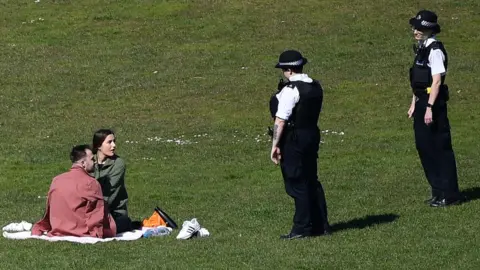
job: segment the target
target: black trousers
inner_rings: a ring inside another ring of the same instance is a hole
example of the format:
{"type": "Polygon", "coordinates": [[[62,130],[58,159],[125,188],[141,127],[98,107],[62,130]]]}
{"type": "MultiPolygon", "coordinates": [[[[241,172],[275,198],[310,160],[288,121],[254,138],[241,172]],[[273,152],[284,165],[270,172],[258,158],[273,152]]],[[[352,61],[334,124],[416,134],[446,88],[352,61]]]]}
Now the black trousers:
{"type": "Polygon", "coordinates": [[[432,196],[443,199],[456,198],[460,196],[458,184],[456,161],[451,141],[450,125],[447,115],[447,102],[440,100],[436,102],[432,109],[432,113],[433,123],[427,126],[424,121],[424,117],[428,100],[428,96],[423,96],[416,102],[414,114],[414,130],[416,147],[427,179],[431,187],[432,196]]]}
{"type": "Polygon", "coordinates": [[[327,209],[324,191],[322,186],[317,177],[317,162],[320,139],[320,133],[317,127],[312,129],[307,129],[285,130],[282,142],[280,146],[282,157],[280,165],[285,185],[286,193],[294,199],[295,205],[295,213],[293,221],[292,233],[308,235],[323,231],[328,226],[327,209]]]}
{"type": "Polygon", "coordinates": [[[132,222],[130,218],[128,216],[124,215],[120,215],[114,212],[113,211],[112,216],[116,224],[117,232],[117,234],[120,233],[126,232],[132,230],[132,222]]]}

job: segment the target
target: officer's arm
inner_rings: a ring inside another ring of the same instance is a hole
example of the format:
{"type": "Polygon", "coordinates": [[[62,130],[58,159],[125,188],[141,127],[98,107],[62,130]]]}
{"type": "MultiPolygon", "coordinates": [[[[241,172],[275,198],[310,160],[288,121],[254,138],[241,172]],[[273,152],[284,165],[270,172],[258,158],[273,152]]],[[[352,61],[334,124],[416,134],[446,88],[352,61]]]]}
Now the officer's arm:
{"type": "Polygon", "coordinates": [[[285,124],[285,120],[282,119],[278,117],[275,118],[275,119],[273,131],[272,144],[272,148],[275,147],[277,147],[284,129],[285,124]]]}
{"type": "Polygon", "coordinates": [[[282,89],[279,99],[278,109],[275,116],[275,120],[273,132],[272,143],[272,148],[277,147],[282,135],[284,128],[286,120],[288,120],[291,115],[296,103],[299,101],[299,95],[297,87],[287,86],[282,89]]]}
{"type": "Polygon", "coordinates": [[[435,49],[430,52],[429,57],[429,61],[431,66],[432,76],[432,80],[431,91],[429,97],[428,103],[433,105],[435,102],[438,95],[441,83],[441,74],[445,74],[446,70],[444,65],[444,61],[445,57],[442,51],[438,49],[435,49]]]}
{"type": "Polygon", "coordinates": [[[429,97],[428,103],[433,105],[438,95],[441,83],[441,76],[440,74],[436,74],[432,76],[433,82],[432,81],[431,91],[429,97]]]}

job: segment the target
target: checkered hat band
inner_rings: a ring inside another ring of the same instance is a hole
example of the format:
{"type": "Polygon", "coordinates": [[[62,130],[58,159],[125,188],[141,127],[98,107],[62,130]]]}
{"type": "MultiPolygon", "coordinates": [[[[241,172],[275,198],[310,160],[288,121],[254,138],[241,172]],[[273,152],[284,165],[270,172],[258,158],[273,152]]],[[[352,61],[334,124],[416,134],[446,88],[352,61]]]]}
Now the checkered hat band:
{"type": "Polygon", "coordinates": [[[422,26],[428,27],[432,27],[437,25],[437,23],[425,21],[426,20],[422,20],[421,23],[422,26]]]}
{"type": "Polygon", "coordinates": [[[302,64],[303,63],[303,59],[300,59],[300,60],[292,62],[279,62],[279,65],[284,66],[297,66],[302,64]]]}

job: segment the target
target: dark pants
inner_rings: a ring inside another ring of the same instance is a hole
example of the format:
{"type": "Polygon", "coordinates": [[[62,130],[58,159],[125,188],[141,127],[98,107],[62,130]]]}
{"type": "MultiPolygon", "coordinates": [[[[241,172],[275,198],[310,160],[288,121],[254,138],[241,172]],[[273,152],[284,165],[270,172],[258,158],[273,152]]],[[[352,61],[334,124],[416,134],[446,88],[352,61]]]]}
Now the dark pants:
{"type": "Polygon", "coordinates": [[[432,197],[437,197],[441,199],[447,199],[456,198],[460,195],[458,184],[456,163],[451,141],[450,125],[447,115],[447,103],[441,100],[436,102],[432,109],[432,115],[433,123],[427,126],[424,121],[424,117],[428,100],[428,96],[423,96],[416,102],[414,116],[414,128],[416,147],[427,179],[431,187],[432,197]]]}
{"type": "Polygon", "coordinates": [[[317,163],[320,135],[318,128],[306,129],[286,130],[280,147],[282,156],[281,163],[281,168],[287,194],[293,198],[295,203],[295,216],[294,214],[292,233],[308,235],[323,231],[328,226],[327,209],[324,191],[321,184],[318,180],[317,173],[317,163]]]}
{"type": "Polygon", "coordinates": [[[128,216],[124,215],[120,215],[116,213],[112,213],[112,216],[116,224],[117,232],[117,234],[120,233],[133,230],[132,229],[132,222],[130,218],[128,216]]]}

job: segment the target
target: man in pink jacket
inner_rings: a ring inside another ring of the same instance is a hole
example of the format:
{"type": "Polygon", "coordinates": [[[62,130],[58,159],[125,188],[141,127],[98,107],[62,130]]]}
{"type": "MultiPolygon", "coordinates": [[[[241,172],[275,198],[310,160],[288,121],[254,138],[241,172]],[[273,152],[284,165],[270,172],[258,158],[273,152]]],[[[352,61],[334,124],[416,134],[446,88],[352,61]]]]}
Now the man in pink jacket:
{"type": "Polygon", "coordinates": [[[98,181],[88,175],[94,168],[94,164],[93,155],[91,149],[88,145],[80,145],[74,147],[71,152],[70,157],[73,164],[69,172],[64,173],[55,177],[52,182],[48,194],[45,216],[39,221],[33,225],[32,231],[32,235],[41,235],[45,233],[49,236],[85,236],[102,238],[113,237],[116,233],[116,225],[108,210],[108,206],[104,201],[101,187],[98,181]]]}

